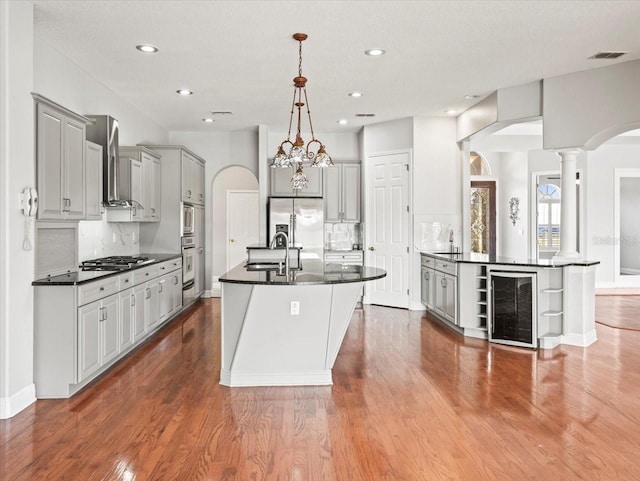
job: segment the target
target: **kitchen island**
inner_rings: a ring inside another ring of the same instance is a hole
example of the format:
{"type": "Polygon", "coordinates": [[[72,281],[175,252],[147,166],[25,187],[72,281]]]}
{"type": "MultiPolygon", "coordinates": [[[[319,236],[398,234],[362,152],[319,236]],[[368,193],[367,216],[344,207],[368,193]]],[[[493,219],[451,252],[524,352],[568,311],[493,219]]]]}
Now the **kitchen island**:
{"type": "Polygon", "coordinates": [[[595,267],[600,262],[578,259],[573,260],[541,259],[520,259],[471,253],[437,253],[421,252],[421,300],[428,310],[450,327],[466,336],[492,340],[497,322],[491,322],[494,314],[528,302],[530,306],[528,312],[521,310],[511,314],[518,326],[511,326],[514,332],[508,333],[504,339],[493,341],[536,348],[553,348],[561,344],[566,344],[585,347],[596,341],[595,318],[595,267]],[[522,322],[529,322],[528,341],[517,340],[518,335],[515,331],[522,328],[522,322]],[[522,299],[512,289],[521,290],[527,282],[529,291],[522,299]]]}
{"type": "Polygon", "coordinates": [[[304,260],[300,269],[292,269],[287,273],[279,274],[277,269],[255,269],[241,264],[219,278],[222,288],[221,357],[220,384],[229,386],[332,385],[332,369],[364,283],[385,277],[387,273],[381,269],[363,266],[346,266],[313,260],[304,260]]]}

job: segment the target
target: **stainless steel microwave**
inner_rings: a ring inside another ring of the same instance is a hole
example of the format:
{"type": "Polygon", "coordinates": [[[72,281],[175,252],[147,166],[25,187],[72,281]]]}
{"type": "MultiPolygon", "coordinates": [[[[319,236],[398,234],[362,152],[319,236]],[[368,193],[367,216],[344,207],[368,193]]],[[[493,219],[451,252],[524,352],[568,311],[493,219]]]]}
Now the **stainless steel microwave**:
{"type": "Polygon", "coordinates": [[[192,235],[194,232],[194,221],[195,215],[194,206],[187,204],[183,204],[182,211],[182,236],[188,235],[192,235]]]}

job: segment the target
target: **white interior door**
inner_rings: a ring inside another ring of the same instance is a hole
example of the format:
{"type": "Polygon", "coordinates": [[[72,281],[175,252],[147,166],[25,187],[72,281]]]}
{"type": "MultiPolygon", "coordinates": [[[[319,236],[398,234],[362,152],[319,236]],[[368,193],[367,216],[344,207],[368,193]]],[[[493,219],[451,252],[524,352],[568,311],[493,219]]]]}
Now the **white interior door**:
{"type": "Polygon", "coordinates": [[[246,247],[252,245],[257,245],[259,242],[259,192],[251,190],[228,190],[227,196],[227,271],[246,260],[247,256],[246,247]]]}
{"type": "Polygon", "coordinates": [[[409,296],[408,289],[410,272],[409,267],[409,180],[408,169],[410,152],[401,152],[370,156],[367,161],[366,187],[367,191],[366,245],[366,264],[387,270],[386,278],[367,283],[365,302],[389,306],[409,308],[409,296]]]}

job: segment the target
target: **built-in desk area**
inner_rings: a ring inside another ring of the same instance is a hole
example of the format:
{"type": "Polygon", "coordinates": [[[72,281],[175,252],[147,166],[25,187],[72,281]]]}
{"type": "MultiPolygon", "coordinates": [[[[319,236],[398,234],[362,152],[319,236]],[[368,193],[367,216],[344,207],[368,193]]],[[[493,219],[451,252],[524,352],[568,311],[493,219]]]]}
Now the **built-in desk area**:
{"type": "Polygon", "coordinates": [[[566,344],[586,347],[597,339],[595,328],[595,266],[600,262],[581,260],[539,260],[517,259],[469,253],[451,254],[426,253],[421,253],[421,299],[427,310],[450,327],[466,336],[481,338],[503,343],[538,348],[553,348],[560,344],[566,344]]]}

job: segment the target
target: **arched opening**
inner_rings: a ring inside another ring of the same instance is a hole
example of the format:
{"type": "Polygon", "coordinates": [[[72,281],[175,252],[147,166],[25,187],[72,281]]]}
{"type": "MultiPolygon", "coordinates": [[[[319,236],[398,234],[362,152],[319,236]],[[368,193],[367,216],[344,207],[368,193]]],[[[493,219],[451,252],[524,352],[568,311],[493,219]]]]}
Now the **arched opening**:
{"type": "Polygon", "coordinates": [[[489,164],[484,155],[480,153],[475,151],[470,151],[470,176],[491,176],[491,168],[489,164]]]}
{"type": "MultiPolygon", "coordinates": [[[[245,167],[239,166],[229,166],[220,171],[212,180],[210,214],[211,225],[210,248],[210,275],[206,277],[212,280],[212,295],[217,298],[220,294],[218,278],[227,271],[227,261],[231,244],[236,244],[236,238],[233,243],[228,236],[229,228],[234,229],[241,223],[259,225],[259,210],[252,216],[234,215],[229,216],[230,207],[232,213],[236,207],[243,208],[241,201],[229,206],[229,194],[233,192],[240,192],[247,193],[254,192],[258,196],[258,181],[253,172],[245,167]],[[230,224],[229,217],[233,218],[235,224],[230,224]]],[[[246,249],[246,245],[242,246],[231,246],[235,248],[246,249]]]]}

